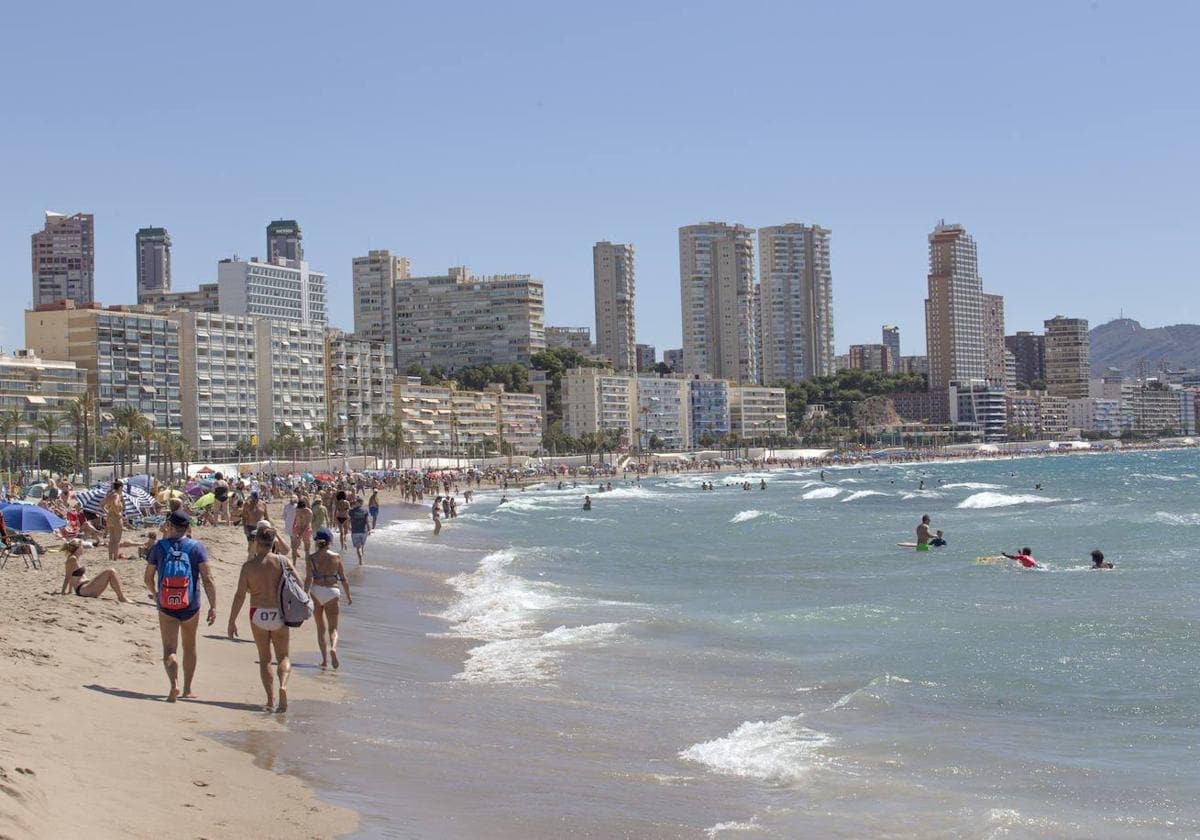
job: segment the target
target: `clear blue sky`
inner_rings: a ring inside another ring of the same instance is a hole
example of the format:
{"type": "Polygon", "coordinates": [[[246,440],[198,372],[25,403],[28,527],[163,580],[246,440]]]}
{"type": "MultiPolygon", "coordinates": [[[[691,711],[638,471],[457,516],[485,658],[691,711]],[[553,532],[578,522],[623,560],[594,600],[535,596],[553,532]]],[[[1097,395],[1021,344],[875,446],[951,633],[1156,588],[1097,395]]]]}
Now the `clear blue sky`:
{"type": "Polygon", "coordinates": [[[1200,320],[1194,260],[1200,218],[1198,4],[1044,1],[1001,3],[469,3],[443,4],[23,3],[7,9],[0,45],[0,267],[15,304],[0,311],[0,345],[20,346],[30,289],[29,237],[47,210],[96,213],[98,298],[109,304],[133,299],[135,230],[144,225],[164,225],[172,234],[175,288],[213,280],[218,258],[262,255],[265,223],[280,216],[301,222],[309,262],[330,274],[333,323],[351,328],[350,261],[373,247],[408,255],[419,275],[466,263],[477,273],[530,272],[545,279],[548,324],[592,325],[591,244],[598,239],[635,243],[638,256],[638,338],[662,349],[680,344],[677,227],[713,218],[755,226],[801,221],[832,228],[837,346],[878,341],[882,322],[899,323],[905,353],[924,352],[925,236],[939,218],[964,223],[977,239],[985,287],[1006,297],[1008,331],[1037,328],[1056,313],[1105,321],[1122,311],[1149,326],[1200,320]]]}

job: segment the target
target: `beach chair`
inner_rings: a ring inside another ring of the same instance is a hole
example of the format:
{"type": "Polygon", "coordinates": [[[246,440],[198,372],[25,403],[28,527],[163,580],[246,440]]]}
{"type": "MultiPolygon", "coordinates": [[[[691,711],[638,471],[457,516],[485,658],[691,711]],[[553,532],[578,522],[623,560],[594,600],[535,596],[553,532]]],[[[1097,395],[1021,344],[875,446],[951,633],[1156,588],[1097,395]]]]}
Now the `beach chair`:
{"type": "Polygon", "coordinates": [[[4,547],[0,555],[0,570],[4,569],[12,556],[19,555],[23,557],[26,569],[33,568],[39,571],[42,567],[40,555],[43,549],[31,538],[24,534],[10,532],[10,544],[4,547]]]}

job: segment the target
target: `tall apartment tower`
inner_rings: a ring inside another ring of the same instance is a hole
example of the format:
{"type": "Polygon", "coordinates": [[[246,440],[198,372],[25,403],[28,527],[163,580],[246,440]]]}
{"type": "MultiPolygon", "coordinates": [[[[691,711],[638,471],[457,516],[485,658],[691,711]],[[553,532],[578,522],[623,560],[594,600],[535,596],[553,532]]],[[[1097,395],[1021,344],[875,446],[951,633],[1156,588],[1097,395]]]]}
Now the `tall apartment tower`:
{"type": "Polygon", "coordinates": [[[165,228],[157,227],[146,227],[138,230],[135,237],[137,273],[137,301],[142,304],[148,296],[165,293],[171,291],[171,240],[165,228]]]}
{"type": "Polygon", "coordinates": [[[31,237],[32,293],[32,308],[70,298],[77,303],[90,303],[94,301],[94,216],[89,213],[80,213],[70,216],[46,210],[43,230],[33,233],[31,237]]]}
{"type": "Polygon", "coordinates": [[[834,373],[834,338],[832,308],[832,282],[829,245],[830,231],[821,227],[793,223],[779,226],[761,228],[758,232],[760,256],[762,383],[793,382],[834,373]]]}
{"type": "Polygon", "coordinates": [[[632,371],[637,369],[634,304],[635,298],[635,261],[634,246],[627,244],[616,244],[601,240],[593,247],[594,299],[596,327],[595,338],[598,355],[607,358],[617,370],[632,371]]]}
{"type": "Polygon", "coordinates": [[[395,351],[395,327],[394,294],[396,282],[411,277],[411,266],[408,258],[391,254],[389,250],[370,250],[366,256],[352,258],[352,284],[354,303],[354,330],[356,337],[386,343],[391,353],[395,351]]]}
{"type": "Polygon", "coordinates": [[[882,328],[882,338],[881,343],[888,349],[889,367],[888,372],[895,374],[900,373],[900,331],[898,326],[890,325],[884,325],[882,328]]]}
{"type": "Polygon", "coordinates": [[[274,262],[279,258],[297,261],[304,261],[301,230],[296,220],[275,220],[268,225],[266,231],[266,258],[268,262],[274,262]]]}
{"type": "Polygon", "coordinates": [[[1045,330],[1045,377],[1048,395],[1076,399],[1089,397],[1090,347],[1088,320],[1057,316],[1044,322],[1045,330]]]}
{"type": "Polygon", "coordinates": [[[986,358],[983,323],[982,281],[978,273],[977,249],[974,240],[961,225],[948,225],[942,222],[928,236],[929,257],[928,296],[925,302],[929,383],[931,389],[945,388],[952,382],[963,382],[986,379],[986,358]]]}
{"type": "Polygon", "coordinates": [[[1004,387],[1006,383],[1006,371],[1004,329],[1004,300],[1002,295],[983,293],[981,299],[983,318],[985,365],[985,378],[990,384],[1004,387]]]}
{"type": "Polygon", "coordinates": [[[1028,385],[1038,380],[1045,381],[1045,337],[1028,331],[1019,331],[1014,335],[1006,336],[1005,341],[1006,348],[1012,353],[1015,359],[1015,377],[1018,382],[1028,385]]]}
{"type": "Polygon", "coordinates": [[[679,228],[681,296],[684,368],[688,373],[707,373],[714,377],[745,383],[758,382],[756,339],[753,308],[755,279],[753,228],[709,221],[708,223],[679,228]]]}

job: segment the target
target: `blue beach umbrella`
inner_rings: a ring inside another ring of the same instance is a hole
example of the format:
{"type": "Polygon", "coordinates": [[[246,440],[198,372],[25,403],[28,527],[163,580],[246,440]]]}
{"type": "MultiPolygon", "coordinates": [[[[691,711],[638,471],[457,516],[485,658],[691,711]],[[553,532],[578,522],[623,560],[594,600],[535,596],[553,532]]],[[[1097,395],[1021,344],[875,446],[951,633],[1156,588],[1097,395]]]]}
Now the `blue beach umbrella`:
{"type": "Polygon", "coordinates": [[[0,513],[3,517],[7,528],[15,531],[26,532],[34,531],[47,532],[52,532],[65,526],[67,522],[43,508],[35,506],[11,504],[0,507],[0,513]]]}

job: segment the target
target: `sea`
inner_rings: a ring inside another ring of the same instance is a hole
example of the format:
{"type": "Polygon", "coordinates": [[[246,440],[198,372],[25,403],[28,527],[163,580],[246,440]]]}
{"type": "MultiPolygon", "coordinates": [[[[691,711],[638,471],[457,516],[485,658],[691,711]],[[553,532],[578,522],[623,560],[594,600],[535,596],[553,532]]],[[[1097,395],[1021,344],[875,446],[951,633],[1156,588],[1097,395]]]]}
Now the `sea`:
{"type": "Polygon", "coordinates": [[[393,508],[368,544],[368,562],[352,574],[355,604],[343,610],[342,670],[316,677],[340,682],[350,693],[345,704],[306,703],[298,690],[285,734],[244,736],[263,765],[304,776],[325,799],[360,812],[360,838],[1164,838],[1200,835],[1200,453],[1184,450],[839,468],[793,469],[613,480],[613,491],[553,483],[478,495],[436,538],[425,510],[393,508]],[[926,513],[949,545],[924,554],[903,548],[926,513]],[[994,558],[1030,546],[1038,570],[994,558]],[[1115,569],[1092,571],[1088,552],[1100,547],[1115,569]]]}

